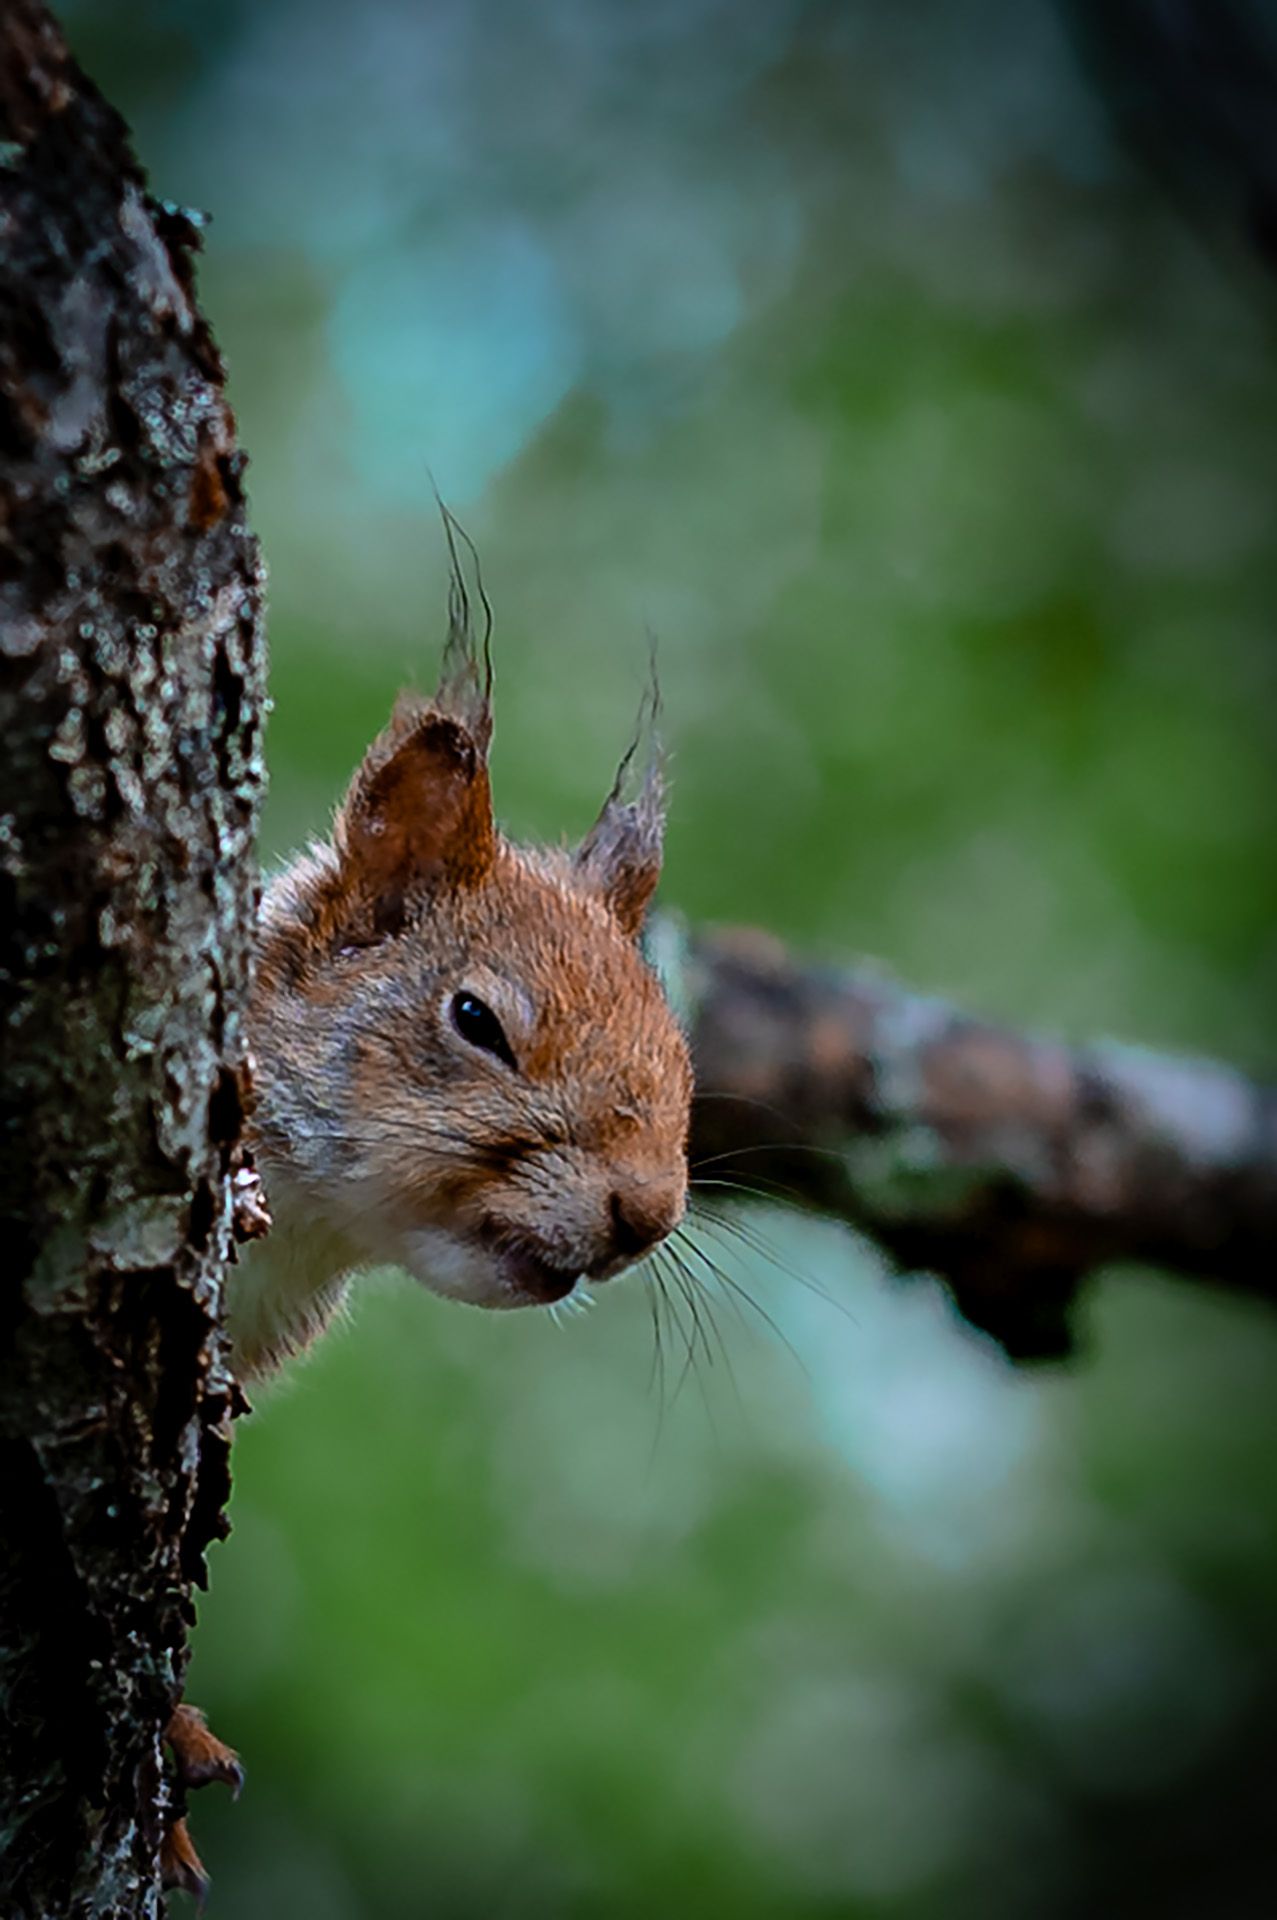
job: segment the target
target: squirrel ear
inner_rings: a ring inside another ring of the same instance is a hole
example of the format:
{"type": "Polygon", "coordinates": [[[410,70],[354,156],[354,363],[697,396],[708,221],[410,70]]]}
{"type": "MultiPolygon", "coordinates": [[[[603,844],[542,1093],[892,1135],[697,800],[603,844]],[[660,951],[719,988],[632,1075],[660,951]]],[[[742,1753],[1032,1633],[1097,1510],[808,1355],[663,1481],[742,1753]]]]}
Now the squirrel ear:
{"type": "Polygon", "coordinates": [[[495,834],[484,746],[457,717],[410,696],[401,695],[389,726],[373,744],[355,776],[336,819],[335,842],[348,897],[357,914],[377,935],[393,932],[402,924],[409,899],[439,886],[474,887],[486,877],[495,855],[495,834]]]}
{"type": "Polygon", "coordinates": [[[599,816],[576,853],[576,866],[598,889],[622,929],[630,938],[638,935],[661,873],[665,816],[664,760],[654,730],[659,707],[659,694],[654,680],[641,712],[636,737],[620,764],[616,778],[599,816]],[[647,738],[648,760],[641,784],[631,798],[625,797],[633,764],[643,739],[647,738]]]}

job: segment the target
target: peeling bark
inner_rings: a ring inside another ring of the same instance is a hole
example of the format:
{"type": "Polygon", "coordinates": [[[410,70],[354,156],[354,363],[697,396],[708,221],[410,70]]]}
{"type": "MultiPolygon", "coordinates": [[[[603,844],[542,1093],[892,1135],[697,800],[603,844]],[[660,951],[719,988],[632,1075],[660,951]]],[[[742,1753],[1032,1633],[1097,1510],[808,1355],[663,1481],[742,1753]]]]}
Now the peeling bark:
{"type": "Polygon", "coordinates": [[[0,14],[0,915],[0,1006],[4,1035],[0,1412],[0,1911],[7,1916],[154,1916],[160,1909],[156,1861],[168,1801],[160,1734],[182,1689],[192,1581],[202,1581],[204,1547],[223,1532],[231,1393],[219,1324],[231,1220],[230,1169],[241,1121],[237,1079],[254,900],[263,674],[261,581],[218,355],[193,299],[194,221],[149,200],[120,119],[71,62],[59,32],[37,0],[9,0],[0,14]]]}
{"type": "Polygon", "coordinates": [[[839,1215],[876,1240],[901,1268],[928,1270],[946,1281],[962,1314],[1020,1359],[1060,1357],[1072,1346],[1071,1310],[1082,1278],[1113,1261],[1138,1261],[1277,1301],[1277,1091],[1258,1087],[1225,1065],[1108,1044],[1075,1048],[980,1021],[871,972],[812,968],[759,931],[687,936],[668,918],[656,930],[659,961],[689,1022],[699,1094],[693,1118],[693,1178],[736,1183],[839,1215]]]}

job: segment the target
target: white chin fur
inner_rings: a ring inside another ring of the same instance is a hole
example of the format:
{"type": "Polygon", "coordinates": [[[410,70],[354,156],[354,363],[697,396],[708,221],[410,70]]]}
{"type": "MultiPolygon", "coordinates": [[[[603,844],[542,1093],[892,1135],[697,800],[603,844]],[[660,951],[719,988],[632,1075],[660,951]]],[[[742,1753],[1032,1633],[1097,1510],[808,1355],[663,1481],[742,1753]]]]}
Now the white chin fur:
{"type": "Polygon", "coordinates": [[[401,1235],[398,1260],[417,1280],[441,1297],[490,1309],[505,1309],[537,1304],[527,1295],[511,1287],[493,1257],[482,1249],[439,1228],[414,1229],[401,1235]]]}

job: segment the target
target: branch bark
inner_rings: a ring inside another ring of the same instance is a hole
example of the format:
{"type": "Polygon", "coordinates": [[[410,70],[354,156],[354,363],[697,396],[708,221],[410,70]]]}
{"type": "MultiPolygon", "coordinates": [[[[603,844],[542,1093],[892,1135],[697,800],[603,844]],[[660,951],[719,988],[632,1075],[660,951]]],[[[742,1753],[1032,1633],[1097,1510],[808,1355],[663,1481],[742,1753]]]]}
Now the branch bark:
{"type": "Polygon", "coordinates": [[[869,971],[812,968],[795,960],[770,936],[753,931],[689,936],[668,918],[656,928],[655,950],[692,1032],[698,1089],[691,1158],[702,1180],[741,1184],[838,1215],[875,1239],[901,1268],[929,1270],[946,1281],[963,1316],[994,1335],[1015,1358],[1055,1358],[1070,1350],[1072,1308],[1082,1279],[1113,1261],[1146,1263],[1277,1302],[1277,1095],[1223,1065],[1110,1044],[1074,1048],[971,1018],[869,971]]]}
{"type": "Polygon", "coordinates": [[[1,1206],[5,1255],[0,1360],[0,1908],[6,1916],[155,1916],[160,1908],[156,1861],[168,1800],[160,1737],[184,1679],[191,1582],[202,1580],[204,1546],[223,1531],[231,1389],[219,1329],[230,1216],[230,1166],[240,1124],[237,1076],[253,914],[263,678],[260,565],[244,520],[240,468],[217,353],[192,298],[193,221],[148,199],[122,123],[70,60],[60,34],[38,0],[8,0],[0,13],[0,737],[0,999],[5,1037],[1,1206]]]}

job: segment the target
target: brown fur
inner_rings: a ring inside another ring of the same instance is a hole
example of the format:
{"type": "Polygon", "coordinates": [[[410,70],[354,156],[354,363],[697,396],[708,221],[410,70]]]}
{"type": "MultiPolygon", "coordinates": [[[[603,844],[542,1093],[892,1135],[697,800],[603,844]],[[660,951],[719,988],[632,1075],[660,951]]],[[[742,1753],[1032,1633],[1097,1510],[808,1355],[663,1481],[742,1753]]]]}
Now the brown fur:
{"type": "Polygon", "coordinates": [[[432,704],[404,699],[355,775],[328,843],[315,846],[272,881],[264,902],[251,1018],[257,1092],[252,1138],[277,1222],[267,1258],[285,1277],[241,1313],[240,1362],[249,1372],[308,1342],[341,1297],[343,1273],[364,1265],[401,1263],[440,1291],[491,1306],[534,1304],[565,1295],[577,1274],[606,1279],[678,1225],[684,1211],[691,1076],[686,1043],[635,941],[660,865],[660,783],[653,772],[635,803],[612,795],[579,853],[516,848],[493,827],[486,761],[491,709],[472,654],[454,635],[444,686],[432,704]],[[513,1068],[460,1035],[449,1009],[457,992],[476,994],[498,1017],[516,1061],[513,1068]]]}

